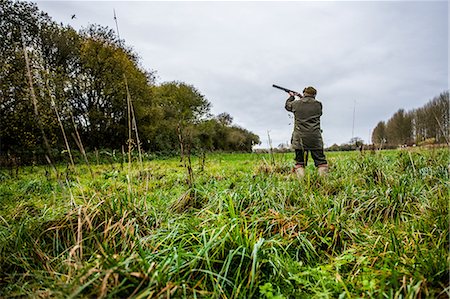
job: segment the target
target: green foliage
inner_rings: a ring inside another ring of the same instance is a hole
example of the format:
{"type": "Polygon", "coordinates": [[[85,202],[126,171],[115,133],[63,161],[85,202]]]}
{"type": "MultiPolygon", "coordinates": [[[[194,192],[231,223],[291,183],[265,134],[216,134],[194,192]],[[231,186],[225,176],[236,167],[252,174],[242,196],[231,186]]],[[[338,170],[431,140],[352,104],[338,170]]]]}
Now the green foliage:
{"type": "Polygon", "coordinates": [[[373,142],[376,146],[381,147],[385,142],[386,144],[387,138],[386,129],[386,125],[384,121],[380,121],[374,129],[372,133],[372,144],[373,142]]]}
{"type": "Polygon", "coordinates": [[[76,112],[75,117],[81,131],[82,140],[91,148],[100,148],[104,147],[113,148],[118,148],[125,143],[128,138],[127,87],[130,92],[130,96],[136,111],[138,121],[145,117],[144,113],[149,110],[140,108],[142,106],[152,106],[152,95],[148,80],[149,75],[140,69],[133,55],[116,41],[112,31],[106,28],[92,26],[84,33],[84,37],[80,47],[80,74],[77,79],[77,85],[72,90],[70,107],[76,112]]]}
{"type": "MultiPolygon", "coordinates": [[[[0,129],[1,147],[11,147],[17,150],[27,149],[31,151],[36,150],[43,142],[37,126],[37,119],[34,112],[29,90],[24,57],[22,38],[29,50],[29,56],[35,62],[31,64],[31,71],[35,74],[39,73],[39,65],[35,60],[39,55],[40,42],[39,34],[42,28],[47,28],[50,22],[49,16],[38,11],[35,5],[26,2],[8,1],[2,0],[0,4],[0,37],[1,41],[0,50],[2,57],[0,61],[0,129]]],[[[49,111],[41,103],[41,118],[44,130],[48,132],[54,128],[56,121],[49,116],[49,111]]],[[[49,136],[50,141],[55,141],[53,136],[49,136]]],[[[40,93],[36,92],[37,96],[40,97],[40,93]]]]}
{"type": "MultiPolygon", "coordinates": [[[[117,38],[113,30],[94,24],[77,32],[69,26],[65,27],[52,21],[50,17],[39,11],[36,4],[3,0],[1,4],[0,37],[3,58],[0,62],[0,113],[0,151],[14,157],[19,156],[25,164],[45,162],[44,153],[48,155],[49,148],[42,148],[44,138],[49,139],[49,145],[57,152],[68,151],[63,132],[68,136],[68,145],[73,149],[81,149],[81,144],[92,151],[96,149],[121,149],[124,145],[128,150],[129,129],[133,130],[130,145],[155,153],[172,153],[180,150],[180,143],[189,148],[207,150],[251,151],[252,144],[260,142],[258,137],[245,129],[230,125],[232,120],[231,115],[211,119],[209,112],[211,104],[194,86],[176,81],[155,85],[153,71],[144,70],[136,53],[117,38]],[[36,111],[33,104],[27,76],[24,54],[25,49],[30,59],[32,83],[36,96],[36,111]],[[128,110],[128,101],[133,106],[128,110]]],[[[61,161],[57,155],[51,159],[61,161]]]]}
{"type": "Polygon", "coordinates": [[[435,143],[448,143],[450,138],[450,111],[449,92],[446,91],[435,97],[422,107],[412,111],[415,124],[416,143],[420,143],[430,139],[434,139],[435,143]]]}
{"type": "Polygon", "coordinates": [[[387,151],[363,154],[352,152],[328,154],[330,172],[327,177],[320,177],[313,165],[307,166],[305,178],[299,181],[289,169],[293,163],[293,154],[275,154],[275,165],[267,164],[268,156],[255,154],[209,154],[202,170],[201,159],[193,158],[192,166],[196,176],[195,184],[187,185],[185,168],[178,159],[154,160],[134,165],[130,171],[119,163],[96,165],[91,175],[85,166],[77,165],[75,169],[59,167],[63,181],[43,167],[21,168],[17,177],[2,173],[0,187],[0,269],[0,296],[100,297],[117,298],[129,297],[300,298],[434,298],[448,295],[448,211],[449,152],[445,150],[387,151]],[[176,203],[183,203],[179,210],[176,203]]]}
{"type": "Polygon", "coordinates": [[[272,284],[268,282],[263,285],[259,287],[260,293],[262,295],[264,295],[266,299],[282,299],[287,298],[280,294],[274,295],[274,292],[272,284]]]}
{"type": "Polygon", "coordinates": [[[402,145],[405,144],[412,144],[413,132],[412,114],[408,113],[403,109],[399,109],[386,123],[386,132],[387,142],[390,144],[402,145]]]}
{"type": "Polygon", "coordinates": [[[379,122],[372,132],[372,142],[377,146],[381,146],[385,144],[392,146],[402,145],[406,144],[409,145],[414,143],[421,144],[427,141],[434,141],[431,143],[449,143],[450,131],[450,123],[449,92],[446,91],[435,97],[422,107],[407,112],[403,109],[399,109],[386,123],[383,121],[379,122]]]}

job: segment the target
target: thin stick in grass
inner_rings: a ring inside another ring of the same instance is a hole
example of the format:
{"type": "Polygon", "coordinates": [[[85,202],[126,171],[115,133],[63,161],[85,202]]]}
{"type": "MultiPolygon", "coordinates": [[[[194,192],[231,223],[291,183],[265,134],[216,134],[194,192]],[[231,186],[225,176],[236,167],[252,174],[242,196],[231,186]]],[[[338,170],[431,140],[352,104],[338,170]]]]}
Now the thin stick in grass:
{"type": "Polygon", "coordinates": [[[94,174],[91,167],[85,151],[81,138],[78,131],[77,126],[74,119],[72,112],[70,112],[70,114],[73,126],[75,131],[76,137],[75,139],[75,136],[73,136],[77,145],[79,148],[84,158],[90,172],[92,178],[94,178],[94,174]]]}
{"type": "Polygon", "coordinates": [[[275,160],[273,150],[272,141],[270,135],[270,130],[267,130],[268,139],[269,147],[269,151],[271,159],[272,165],[273,166],[275,166],[275,160]]]}
{"type": "MultiPolygon", "coordinates": [[[[64,127],[62,122],[55,102],[53,93],[50,91],[49,82],[49,78],[48,80],[49,74],[47,69],[46,76],[47,76],[46,81],[46,87],[48,91],[51,102],[51,105],[54,110],[55,113],[60,127],[62,132],[67,152],[68,152],[72,169],[75,172],[77,181],[80,186],[81,186],[81,184],[78,173],[76,169],[71,150],[64,127]]],[[[85,198],[84,193],[82,188],[81,191],[83,198],[85,198]]],[[[69,183],[67,181],[67,185],[69,189],[71,188],[69,183]]]]}
{"type": "MultiPolygon", "coordinates": [[[[128,118],[129,136],[128,143],[129,149],[128,147],[129,152],[128,156],[129,160],[129,169],[130,171],[131,155],[131,147],[132,137],[131,139],[132,131],[133,126],[135,131],[136,137],[136,141],[138,149],[140,165],[142,169],[142,154],[140,144],[136,120],[132,103],[131,96],[129,89],[127,77],[125,73],[124,74],[124,81],[126,89],[127,95],[128,118]]],[[[114,20],[116,25],[118,40],[119,38],[119,44],[121,44],[121,41],[119,32],[119,28],[116,14],[114,9],[114,20]]]]}
{"type": "Polygon", "coordinates": [[[75,165],[71,151],[68,141],[66,133],[63,125],[57,108],[56,105],[53,93],[50,91],[49,84],[49,80],[48,78],[49,74],[47,69],[46,76],[47,74],[46,85],[50,97],[51,103],[51,105],[54,111],[56,116],[62,133],[66,148],[67,151],[70,159],[71,164],[74,170],[75,170],[75,165]]]}
{"type": "Polygon", "coordinates": [[[127,100],[128,122],[128,167],[127,184],[128,186],[127,191],[127,195],[128,199],[131,199],[131,167],[132,159],[131,154],[133,143],[132,136],[132,132],[131,111],[131,97],[129,91],[126,75],[124,73],[124,78],[127,94],[127,100]]]}
{"type": "Polygon", "coordinates": [[[449,141],[448,136],[449,132],[445,132],[445,131],[442,126],[438,118],[435,113],[433,113],[436,120],[440,129],[447,144],[448,145],[450,144],[449,141]]]}
{"type": "MultiPolygon", "coordinates": [[[[135,115],[134,108],[131,99],[131,94],[130,97],[130,105],[132,117],[132,122],[134,131],[135,131],[137,147],[138,147],[139,160],[141,168],[142,170],[142,153],[140,144],[140,140],[139,138],[137,125],[135,115]]],[[[127,91],[128,93],[128,89],[127,87],[127,91]]]]}
{"type": "Polygon", "coordinates": [[[58,179],[59,175],[58,171],[52,162],[51,157],[51,149],[43,127],[42,121],[39,114],[38,107],[37,99],[35,93],[33,85],[33,81],[31,71],[29,59],[26,47],[24,34],[22,26],[21,29],[21,33],[22,43],[24,55],[29,86],[30,93],[34,109],[34,114],[41,132],[47,152],[46,159],[51,166],[55,173],[58,179]]]}

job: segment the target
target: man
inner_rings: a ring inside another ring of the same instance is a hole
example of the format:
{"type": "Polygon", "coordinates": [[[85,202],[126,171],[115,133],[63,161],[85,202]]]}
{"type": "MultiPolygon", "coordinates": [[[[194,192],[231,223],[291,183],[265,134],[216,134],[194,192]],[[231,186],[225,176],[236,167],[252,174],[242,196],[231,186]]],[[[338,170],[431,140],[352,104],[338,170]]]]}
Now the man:
{"type": "Polygon", "coordinates": [[[295,151],[295,172],[299,177],[303,177],[305,173],[304,167],[306,167],[308,158],[308,153],[310,152],[315,165],[318,169],[320,175],[325,175],[328,171],[328,164],[323,149],[323,144],[320,125],[320,117],[322,114],[322,104],[315,99],[317,92],[315,88],[310,86],[305,88],[302,96],[293,92],[289,92],[290,97],[286,101],[285,108],[286,110],[294,113],[295,119],[295,123],[291,141],[292,147],[295,151]]]}

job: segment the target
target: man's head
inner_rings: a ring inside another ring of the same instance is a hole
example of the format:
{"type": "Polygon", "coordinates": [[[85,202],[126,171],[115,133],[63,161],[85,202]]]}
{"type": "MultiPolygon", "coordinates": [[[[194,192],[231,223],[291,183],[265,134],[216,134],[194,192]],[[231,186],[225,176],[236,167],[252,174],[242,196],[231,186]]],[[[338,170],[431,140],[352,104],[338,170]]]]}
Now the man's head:
{"type": "Polygon", "coordinates": [[[310,86],[305,88],[304,88],[303,92],[304,96],[315,97],[317,93],[317,91],[314,87],[310,86]]]}

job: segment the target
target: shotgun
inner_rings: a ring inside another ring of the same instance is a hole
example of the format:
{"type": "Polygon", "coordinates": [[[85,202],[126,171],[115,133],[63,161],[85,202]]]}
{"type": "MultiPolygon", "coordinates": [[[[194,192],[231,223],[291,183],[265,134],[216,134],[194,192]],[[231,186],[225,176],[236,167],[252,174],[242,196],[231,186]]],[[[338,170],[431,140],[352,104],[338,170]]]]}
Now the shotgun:
{"type": "Polygon", "coordinates": [[[282,90],[288,93],[291,92],[300,97],[302,97],[302,94],[300,93],[286,88],[273,84],[272,86],[275,88],[282,90]]]}

